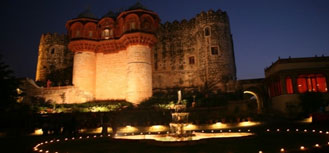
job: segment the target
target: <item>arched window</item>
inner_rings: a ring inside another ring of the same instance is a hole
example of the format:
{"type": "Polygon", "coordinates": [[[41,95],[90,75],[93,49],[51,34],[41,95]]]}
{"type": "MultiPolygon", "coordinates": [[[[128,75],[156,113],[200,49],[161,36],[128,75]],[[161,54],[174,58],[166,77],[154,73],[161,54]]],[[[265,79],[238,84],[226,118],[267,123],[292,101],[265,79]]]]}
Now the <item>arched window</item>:
{"type": "Polygon", "coordinates": [[[206,36],[210,36],[210,29],[211,28],[207,27],[204,29],[204,35],[206,36]]]}
{"type": "Polygon", "coordinates": [[[136,28],[135,22],[130,22],[130,30],[135,30],[136,28]]]}
{"type": "Polygon", "coordinates": [[[93,31],[89,31],[88,36],[90,38],[94,37],[93,36],[93,31]]]}
{"type": "Polygon", "coordinates": [[[107,39],[109,39],[113,34],[112,30],[108,29],[104,29],[102,33],[102,38],[107,39]]]}
{"type": "Polygon", "coordinates": [[[75,36],[76,37],[80,37],[80,30],[77,30],[75,36]]]}

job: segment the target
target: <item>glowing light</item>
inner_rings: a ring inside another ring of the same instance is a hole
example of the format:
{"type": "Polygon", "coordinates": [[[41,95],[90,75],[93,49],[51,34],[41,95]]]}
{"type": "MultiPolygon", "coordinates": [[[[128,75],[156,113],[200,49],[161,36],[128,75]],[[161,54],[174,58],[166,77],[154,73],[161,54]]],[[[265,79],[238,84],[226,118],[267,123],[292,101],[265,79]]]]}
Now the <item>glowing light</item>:
{"type": "Polygon", "coordinates": [[[320,145],[319,144],[315,144],[315,147],[320,147],[320,145]]]}
{"type": "Polygon", "coordinates": [[[230,132],[231,132],[231,130],[227,131],[230,132]]]}
{"type": "Polygon", "coordinates": [[[277,129],[277,132],[280,132],[280,129],[277,129]]]}
{"type": "Polygon", "coordinates": [[[109,137],[112,135],[108,134],[108,138],[109,137]]]}
{"type": "Polygon", "coordinates": [[[282,148],[281,147],[280,152],[284,152],[285,150],[286,149],[282,148]]]}
{"type": "Polygon", "coordinates": [[[328,130],[327,132],[326,130],[326,134],[329,134],[328,130]]]}
{"type": "Polygon", "coordinates": [[[270,129],[267,129],[267,132],[270,132],[270,129]]]}
{"type": "MultiPolygon", "coordinates": [[[[196,134],[191,138],[193,139],[185,139],[189,141],[192,140],[197,140],[213,138],[220,138],[237,137],[241,137],[253,135],[253,133],[241,133],[243,132],[237,133],[206,133],[197,132],[193,133],[196,134]]],[[[173,137],[166,135],[159,135],[154,134],[150,135],[130,135],[124,136],[122,135],[114,137],[117,139],[131,139],[135,140],[146,139],[150,139],[158,141],[177,141],[177,139],[173,137]]],[[[185,140],[181,140],[179,141],[183,141],[185,140]]]]}
{"type": "Polygon", "coordinates": [[[262,102],[261,104],[259,96],[254,92],[250,91],[245,91],[242,93],[246,94],[250,94],[254,96],[255,96],[257,103],[257,112],[260,113],[261,113],[261,109],[263,108],[262,102]]]}
{"type": "Polygon", "coordinates": [[[306,147],[302,146],[301,145],[300,150],[305,150],[305,148],[306,147]]]}
{"type": "Polygon", "coordinates": [[[249,132],[252,130],[248,129],[248,133],[249,132]]]}
{"type": "Polygon", "coordinates": [[[82,136],[80,136],[79,139],[82,139],[82,136]]]}
{"type": "Polygon", "coordinates": [[[85,137],[88,139],[89,137],[90,136],[85,137]]]}
{"type": "Polygon", "coordinates": [[[264,153],[261,151],[257,152],[260,153],[264,153]]]}
{"type": "Polygon", "coordinates": [[[307,123],[312,123],[312,116],[309,117],[304,119],[300,122],[307,123]]]}
{"type": "Polygon", "coordinates": [[[300,129],[296,129],[296,132],[300,131],[298,130],[300,129]]]}
{"type": "Polygon", "coordinates": [[[312,132],[316,132],[316,130],[312,130],[312,132]]]}
{"type": "MultiPolygon", "coordinates": [[[[149,126],[148,131],[153,132],[160,132],[168,130],[168,128],[166,126],[162,125],[154,125],[150,127],[149,126]]],[[[128,127],[131,128],[131,127],[132,126],[128,127]]]]}
{"type": "Polygon", "coordinates": [[[69,139],[67,138],[63,139],[66,141],[69,139]]]}
{"type": "Polygon", "coordinates": [[[306,128],[304,131],[305,132],[307,132],[306,128]]]}
{"type": "Polygon", "coordinates": [[[120,131],[122,133],[131,133],[138,132],[138,129],[135,127],[128,125],[126,126],[121,128],[120,127],[118,131],[120,131]]]}
{"type": "Polygon", "coordinates": [[[241,122],[240,121],[239,126],[244,127],[254,126],[260,124],[260,122],[244,121],[246,122],[241,122]]]}
{"type": "Polygon", "coordinates": [[[320,131],[318,132],[322,134],[323,132],[324,131],[320,131]]]}
{"type": "MultiPolygon", "coordinates": [[[[228,125],[220,122],[217,122],[217,123],[210,125],[210,129],[217,129],[226,128],[227,126],[228,125]]],[[[197,129],[197,126],[195,126],[195,129],[197,129]]]]}
{"type": "Polygon", "coordinates": [[[288,132],[291,130],[289,129],[285,130],[288,132]]]}
{"type": "Polygon", "coordinates": [[[189,124],[183,128],[185,129],[183,130],[194,130],[198,129],[198,126],[197,126],[193,124],[189,124]]]}
{"type": "Polygon", "coordinates": [[[34,131],[35,132],[30,135],[42,135],[43,133],[42,129],[37,129],[34,131]]]}

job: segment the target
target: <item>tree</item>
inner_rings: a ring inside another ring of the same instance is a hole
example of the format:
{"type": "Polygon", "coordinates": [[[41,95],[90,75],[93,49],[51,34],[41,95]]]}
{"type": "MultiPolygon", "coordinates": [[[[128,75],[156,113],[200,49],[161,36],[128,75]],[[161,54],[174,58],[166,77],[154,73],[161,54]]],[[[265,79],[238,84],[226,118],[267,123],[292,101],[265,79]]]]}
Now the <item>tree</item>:
{"type": "Polygon", "coordinates": [[[13,72],[14,71],[10,70],[9,66],[2,61],[2,57],[0,54],[0,110],[2,111],[6,109],[11,105],[16,103],[18,96],[17,89],[19,86],[19,82],[13,74],[13,72]]]}

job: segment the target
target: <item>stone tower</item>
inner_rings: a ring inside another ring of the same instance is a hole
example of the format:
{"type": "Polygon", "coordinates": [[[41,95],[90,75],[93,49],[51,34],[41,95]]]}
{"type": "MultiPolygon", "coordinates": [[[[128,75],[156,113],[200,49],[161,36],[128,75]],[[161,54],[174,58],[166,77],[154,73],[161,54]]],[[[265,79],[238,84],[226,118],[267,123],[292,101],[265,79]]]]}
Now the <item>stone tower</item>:
{"type": "Polygon", "coordinates": [[[129,9],[118,14],[110,12],[98,20],[90,11],[83,12],[76,18],[68,21],[66,25],[68,31],[69,39],[68,48],[74,52],[73,75],[73,85],[80,90],[84,91],[95,98],[95,100],[125,100],[137,104],[146,99],[152,96],[152,77],[151,54],[151,49],[157,40],[155,34],[159,21],[158,15],[153,12],[146,9],[138,3],[129,9]]]}
{"type": "MultiPolygon", "coordinates": [[[[54,33],[52,34],[48,33],[46,34],[42,34],[40,41],[38,55],[38,60],[36,72],[36,76],[35,80],[39,82],[45,83],[48,80],[52,80],[51,76],[57,71],[57,72],[65,70],[71,67],[72,67],[73,53],[69,51],[67,47],[68,41],[67,35],[54,33]]],[[[62,76],[61,78],[63,82],[55,82],[57,83],[61,83],[62,85],[67,84],[69,83],[71,79],[70,77],[62,76]],[[65,78],[63,80],[63,77],[67,77],[65,78]]]]}
{"type": "Polygon", "coordinates": [[[153,56],[153,81],[154,89],[181,88],[200,88],[206,85],[216,86],[216,88],[223,91],[227,91],[226,84],[236,79],[236,71],[233,47],[232,36],[230,30],[229,20],[226,12],[222,12],[221,10],[215,11],[211,10],[207,12],[202,12],[195,17],[189,20],[182,20],[181,22],[175,21],[172,23],[166,23],[162,25],[157,33],[158,42],[154,48],[153,56]]]}

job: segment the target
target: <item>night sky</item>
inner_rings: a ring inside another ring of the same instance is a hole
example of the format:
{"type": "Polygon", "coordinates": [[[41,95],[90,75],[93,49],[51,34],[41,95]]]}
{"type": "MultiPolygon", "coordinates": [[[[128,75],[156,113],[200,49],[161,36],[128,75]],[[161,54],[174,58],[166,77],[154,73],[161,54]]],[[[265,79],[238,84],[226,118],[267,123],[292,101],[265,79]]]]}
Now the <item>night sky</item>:
{"type": "MultiPolygon", "coordinates": [[[[202,11],[206,11],[210,9],[216,10],[220,9],[228,13],[230,20],[234,44],[238,79],[242,79],[259,78],[264,77],[264,68],[269,66],[279,58],[297,57],[311,57],[324,55],[329,57],[329,0],[239,0],[139,0],[145,7],[157,13],[161,19],[161,23],[171,22],[175,20],[190,19],[202,11]]],[[[0,27],[1,31],[0,52],[3,56],[4,60],[14,70],[16,77],[29,77],[34,79],[36,67],[39,41],[42,33],[52,32],[62,33],[66,33],[65,24],[67,20],[74,18],[80,13],[88,8],[97,16],[101,17],[110,10],[119,12],[120,8],[126,9],[136,3],[136,0],[23,0],[19,1],[15,0],[3,0],[0,2],[1,22],[0,27]]]]}

